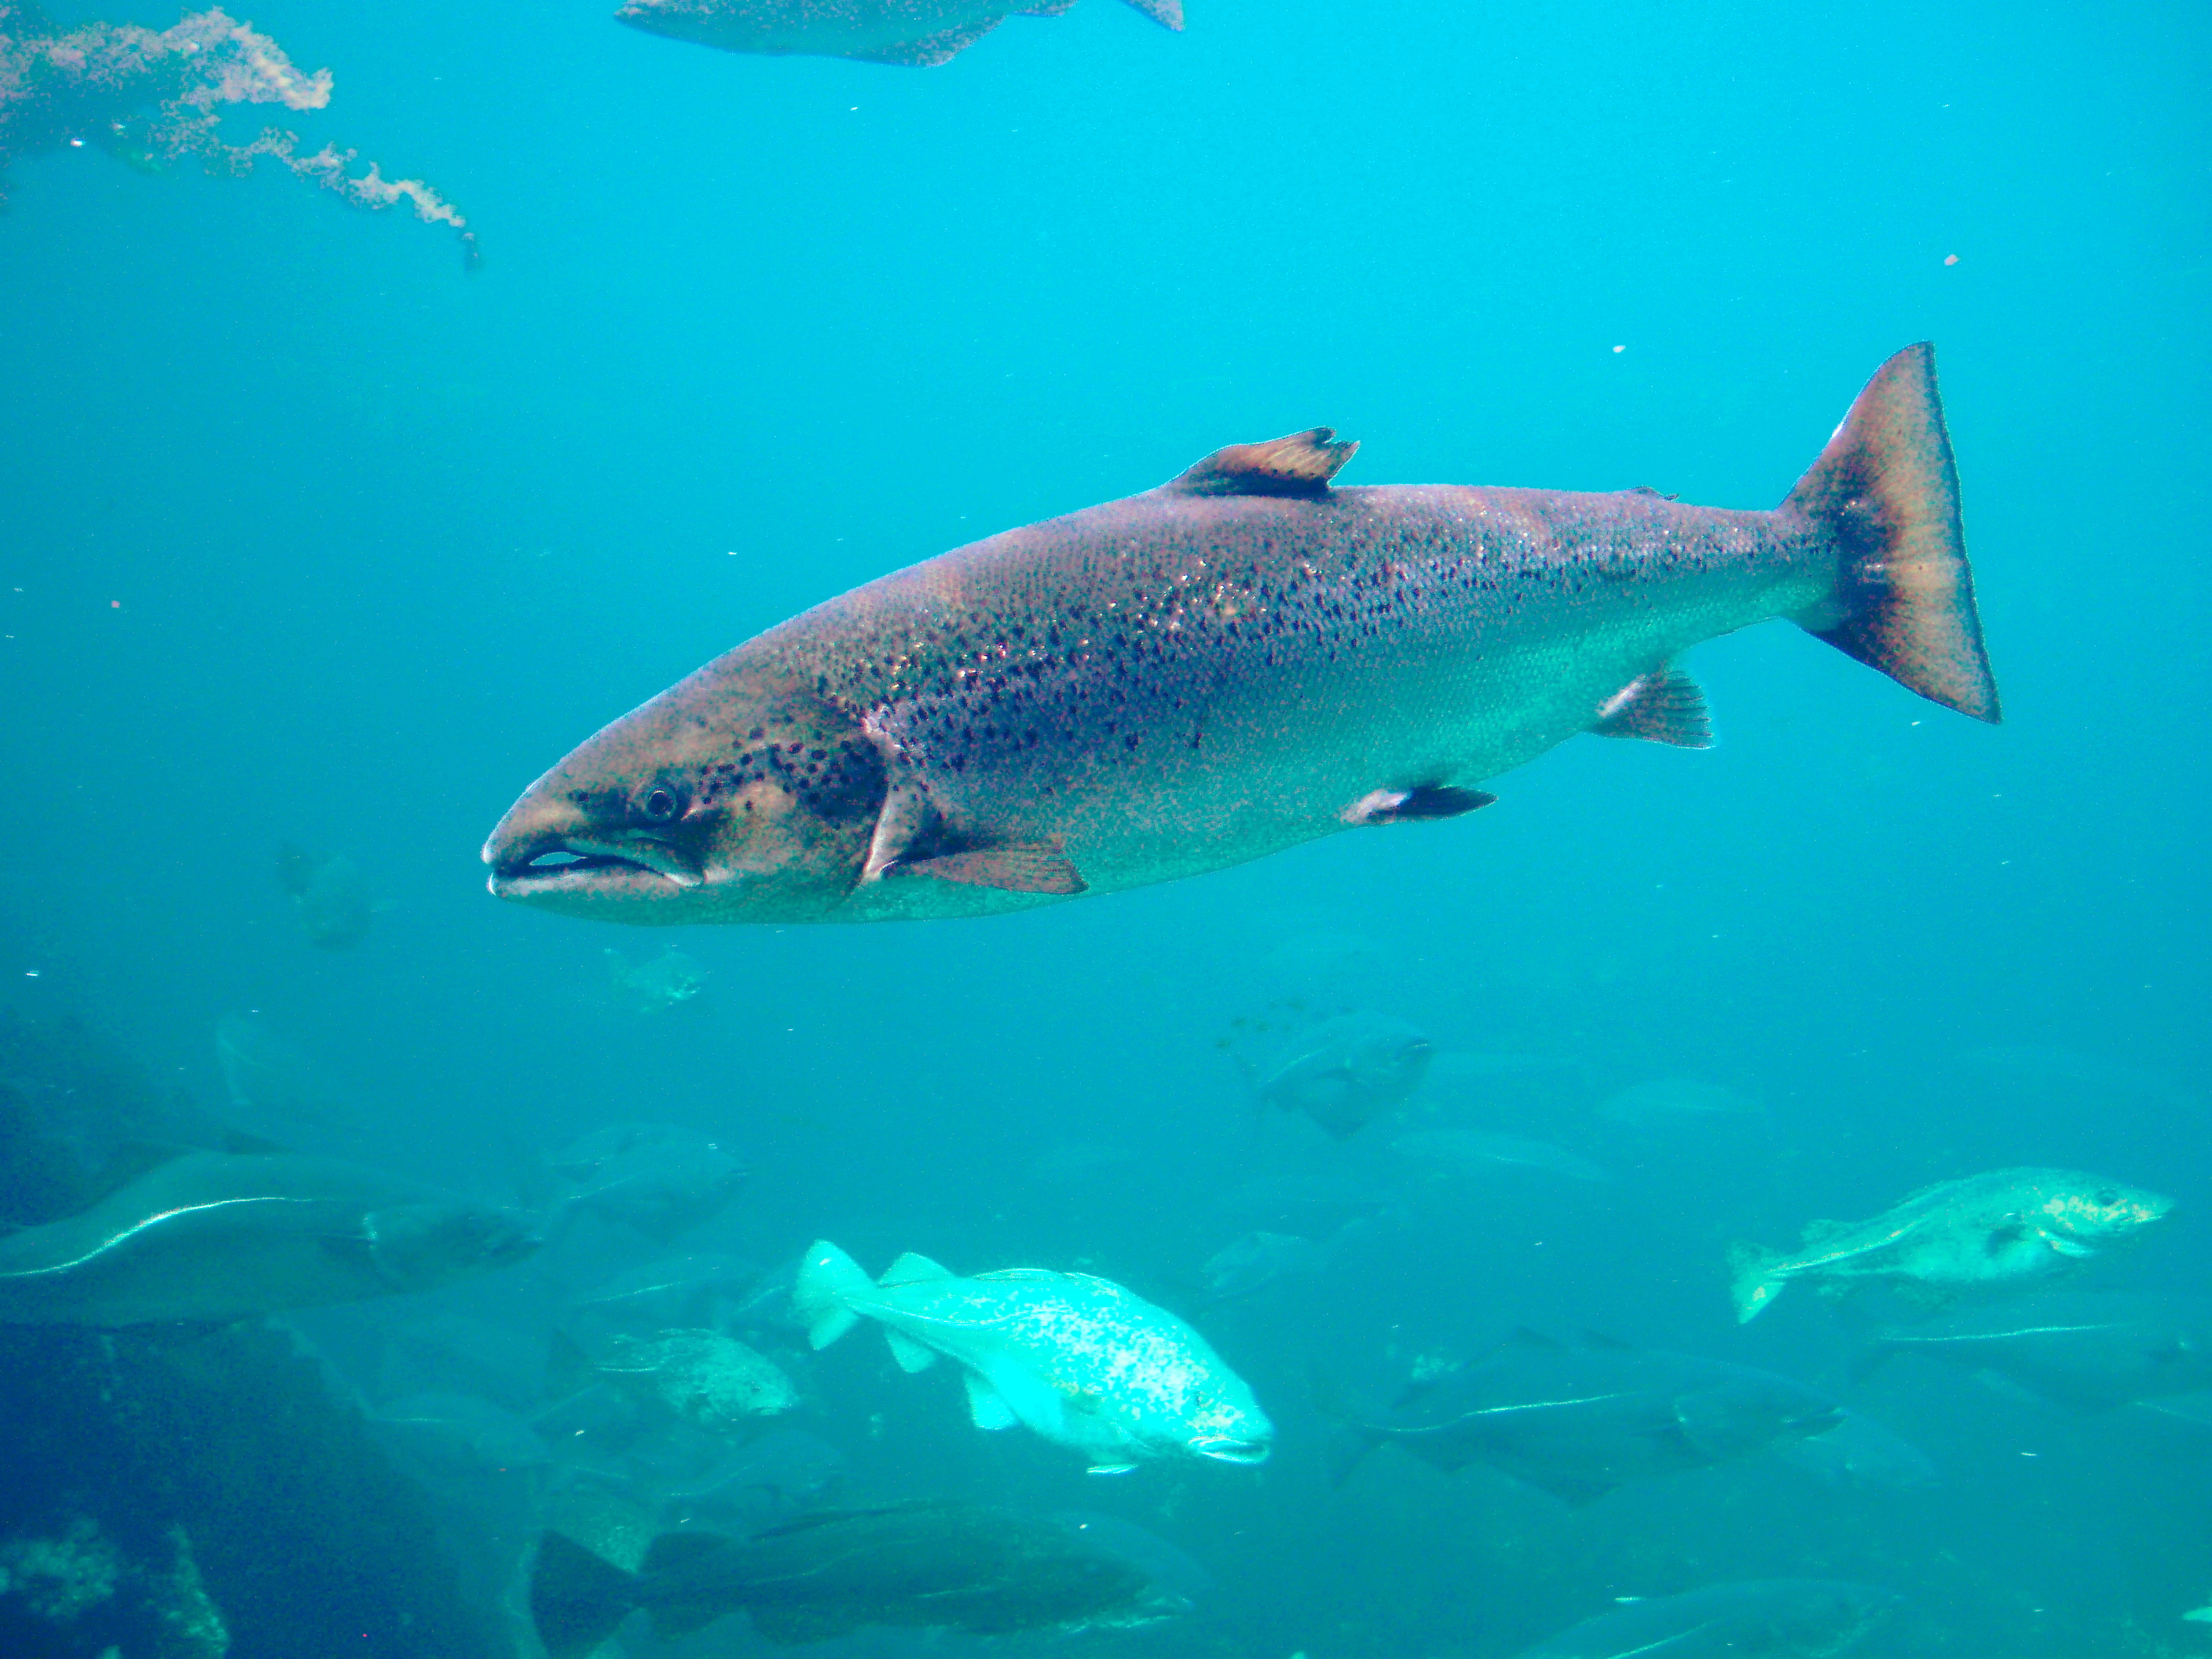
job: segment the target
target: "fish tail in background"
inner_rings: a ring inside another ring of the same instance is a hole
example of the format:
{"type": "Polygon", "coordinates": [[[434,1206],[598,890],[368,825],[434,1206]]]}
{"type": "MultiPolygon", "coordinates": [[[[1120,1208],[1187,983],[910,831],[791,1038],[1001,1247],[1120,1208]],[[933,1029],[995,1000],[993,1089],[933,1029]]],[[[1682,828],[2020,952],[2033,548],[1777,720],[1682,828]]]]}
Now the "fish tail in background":
{"type": "MultiPolygon", "coordinates": [[[[641,1565],[641,1576],[648,1580],[681,1576],[682,1571],[702,1559],[711,1559],[729,1549],[728,1540],[711,1534],[661,1534],[653,1540],[641,1565]]],[[[731,1611],[724,1601],[688,1601],[655,1597],[649,1615],[655,1638],[670,1642],[706,1627],[731,1611]]]]}
{"type": "Polygon", "coordinates": [[[837,1340],[857,1324],[860,1316],[847,1304],[849,1298],[872,1297],[877,1286],[852,1258],[834,1244],[818,1239],[811,1248],[798,1273],[792,1296],[793,1310],[806,1328],[811,1346],[817,1351],[837,1340]]]}
{"type": "Polygon", "coordinates": [[[550,1659],[581,1659],[612,1635],[634,1607],[632,1577],[562,1534],[549,1531],[542,1537],[530,1578],[530,1608],[533,1625],[550,1659]]]}
{"type": "Polygon", "coordinates": [[[1782,1258],[1779,1254],[1753,1243],[1740,1242],[1731,1246],[1729,1255],[1732,1296],[1739,1323],[1746,1323],[1758,1316],[1786,1285],[1786,1278],[1771,1274],[1771,1265],[1782,1258]]]}
{"type": "Polygon", "coordinates": [[[1310,1369],[1310,1382],[1315,1407],[1332,1424],[1328,1458],[1328,1476],[1331,1491],[1341,1490],[1369,1454],[1382,1443],[1383,1437],[1360,1423],[1335,1378],[1316,1364],[1310,1369]]]}
{"type": "Polygon", "coordinates": [[[1862,392],[1821,454],[1786,499],[1780,511],[1801,515],[1836,546],[1839,574],[1836,590],[1822,605],[1792,618],[1816,635],[1931,701],[1994,724],[2000,718],[1997,692],[1984,649],[1960,520],[1958,479],[1936,387],[1932,345],[1920,342],[1889,358],[1862,392]]]}

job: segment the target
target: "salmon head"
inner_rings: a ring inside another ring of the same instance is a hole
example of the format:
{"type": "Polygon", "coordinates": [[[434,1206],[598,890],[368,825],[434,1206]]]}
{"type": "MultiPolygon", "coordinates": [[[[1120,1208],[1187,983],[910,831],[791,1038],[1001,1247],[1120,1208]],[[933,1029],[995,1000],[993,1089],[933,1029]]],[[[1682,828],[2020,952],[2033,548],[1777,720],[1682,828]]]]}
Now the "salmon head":
{"type": "Polygon", "coordinates": [[[639,925],[812,920],[846,899],[861,878],[888,788],[884,759],[857,716],[787,672],[725,657],[689,678],[587,740],[529,788],[498,823],[483,851],[494,896],[570,915],[639,925]]]}

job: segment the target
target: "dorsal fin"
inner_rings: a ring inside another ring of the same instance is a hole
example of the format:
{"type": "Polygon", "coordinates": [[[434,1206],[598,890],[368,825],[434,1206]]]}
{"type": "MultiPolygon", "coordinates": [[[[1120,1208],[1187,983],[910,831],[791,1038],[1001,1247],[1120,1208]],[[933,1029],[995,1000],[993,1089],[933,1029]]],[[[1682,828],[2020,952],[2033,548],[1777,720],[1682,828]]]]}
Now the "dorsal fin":
{"type": "Polygon", "coordinates": [[[1195,495],[1326,497],[1330,481],[1358,448],[1356,441],[1335,441],[1333,428],[1319,428],[1263,442],[1231,446],[1215,452],[1163,487],[1171,492],[1195,495]]]}
{"type": "Polygon", "coordinates": [[[1700,688],[1678,670],[1666,665],[1637,678],[1600,705],[1592,730],[1601,736],[1643,739],[1691,749],[1711,748],[1713,741],[1707,708],[1700,688]]]}
{"type": "Polygon", "coordinates": [[[951,1279],[954,1277],[950,1270],[931,1259],[913,1251],[901,1255],[885,1271],[878,1282],[878,1287],[891,1287],[951,1279]]]}

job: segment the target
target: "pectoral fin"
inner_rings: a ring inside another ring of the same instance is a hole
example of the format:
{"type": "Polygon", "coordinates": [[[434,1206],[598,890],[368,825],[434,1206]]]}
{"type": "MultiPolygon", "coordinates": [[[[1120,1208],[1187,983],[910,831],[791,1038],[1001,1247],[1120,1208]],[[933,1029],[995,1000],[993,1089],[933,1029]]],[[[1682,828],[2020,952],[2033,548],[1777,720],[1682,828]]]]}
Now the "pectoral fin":
{"type": "Polygon", "coordinates": [[[976,1428],[991,1432],[1015,1427],[1019,1421],[1012,1407],[982,1376],[971,1370],[963,1372],[972,1421],[976,1428]]]}
{"type": "Polygon", "coordinates": [[[2096,1255],[2096,1251],[2091,1247],[2078,1241],[2059,1234],[2047,1231],[2041,1234],[2044,1242],[2058,1255],[2075,1259],[2085,1259],[2096,1255]]]}
{"type": "Polygon", "coordinates": [[[1054,843],[1013,843],[957,852],[892,865],[884,872],[888,876],[926,877],[961,884],[1013,891],[1073,896],[1085,891],[1087,885],[1074,866],[1054,843]]]}

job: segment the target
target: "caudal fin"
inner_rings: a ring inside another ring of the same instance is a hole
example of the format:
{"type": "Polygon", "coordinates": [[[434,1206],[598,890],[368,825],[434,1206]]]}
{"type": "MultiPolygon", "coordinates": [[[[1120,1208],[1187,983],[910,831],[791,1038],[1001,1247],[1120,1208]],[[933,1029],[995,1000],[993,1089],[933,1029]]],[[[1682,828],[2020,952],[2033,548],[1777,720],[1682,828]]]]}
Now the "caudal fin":
{"type": "Polygon", "coordinates": [[[1960,526],[1956,471],[1938,397],[1931,344],[1920,342],[1889,358],[1862,392],[1820,455],[1788,496],[1781,511],[1799,513],[1836,544],[1840,574],[1837,590],[1822,607],[1795,617],[1807,629],[1929,700],[1994,724],[2000,718],[1997,691],[1985,653],[1960,526]]]}
{"type": "Polygon", "coordinates": [[[1728,1259],[1731,1275],[1731,1292],[1739,1323],[1746,1323],[1758,1316],[1785,1286],[1788,1278],[1771,1273],[1772,1265],[1782,1258],[1778,1254],[1754,1243],[1739,1243],[1731,1247],[1728,1259]]]}
{"type": "Polygon", "coordinates": [[[811,1346],[819,1351],[849,1332],[860,1316],[848,1304],[850,1297],[868,1297],[877,1287],[852,1258],[834,1244],[818,1239],[810,1249],[799,1270],[793,1292],[793,1309],[806,1328],[811,1346]]]}
{"type": "Polygon", "coordinates": [[[542,1538],[530,1579],[530,1607],[533,1625],[550,1659],[581,1659],[612,1635],[633,1607],[631,1576],[561,1534],[549,1531],[542,1538]]]}

